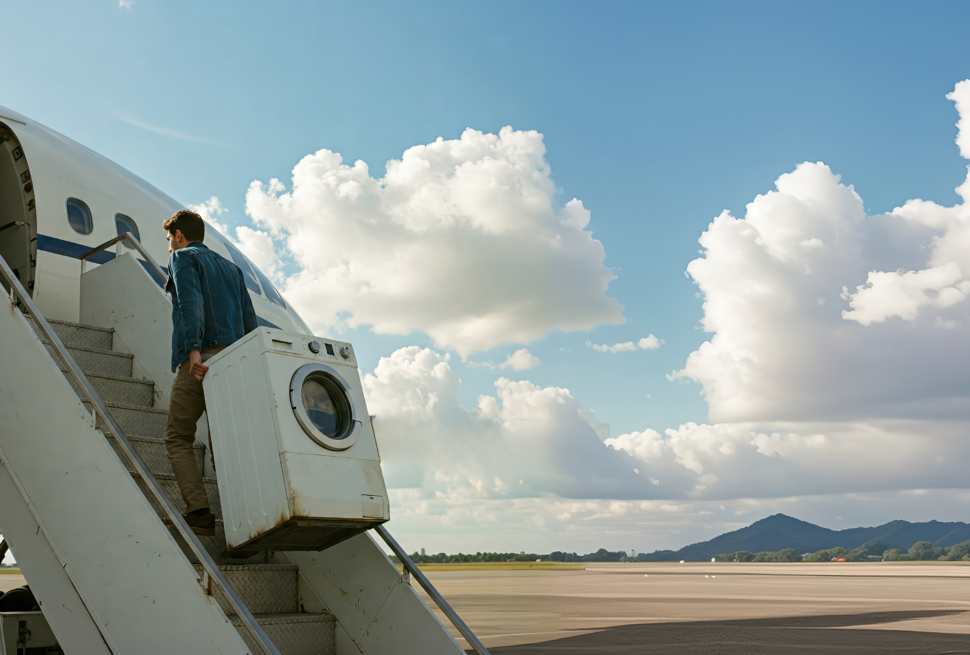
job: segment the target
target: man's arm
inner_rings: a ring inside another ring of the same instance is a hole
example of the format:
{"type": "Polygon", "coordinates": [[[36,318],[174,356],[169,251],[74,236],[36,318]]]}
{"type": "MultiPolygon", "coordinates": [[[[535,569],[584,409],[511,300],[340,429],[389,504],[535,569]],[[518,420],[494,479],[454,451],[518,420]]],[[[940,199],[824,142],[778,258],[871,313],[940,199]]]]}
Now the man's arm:
{"type": "Polygon", "coordinates": [[[170,269],[179,306],[177,327],[183,339],[183,349],[191,357],[191,351],[201,351],[201,340],[203,335],[205,322],[203,297],[201,291],[201,283],[200,278],[188,254],[177,250],[171,258],[170,269]]]}

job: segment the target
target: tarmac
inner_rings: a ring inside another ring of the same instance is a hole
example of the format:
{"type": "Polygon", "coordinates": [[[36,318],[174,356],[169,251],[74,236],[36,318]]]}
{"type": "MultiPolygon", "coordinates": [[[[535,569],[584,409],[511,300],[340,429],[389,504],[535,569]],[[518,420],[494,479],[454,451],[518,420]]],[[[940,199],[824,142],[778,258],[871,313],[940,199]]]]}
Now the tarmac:
{"type": "MultiPolygon", "coordinates": [[[[716,655],[822,653],[970,654],[970,565],[891,563],[683,564],[587,564],[587,571],[429,572],[428,577],[493,655],[534,655],[565,652],[571,655],[662,653],[672,655],[716,655]]],[[[461,647],[470,646],[452,629],[461,647]]]]}
{"type": "MultiPolygon", "coordinates": [[[[605,654],[726,655],[803,655],[811,653],[922,655],[970,655],[970,565],[891,563],[735,564],[588,564],[586,571],[430,571],[428,577],[493,655],[605,654]]],[[[4,574],[0,576],[0,592],[25,584],[22,575],[4,574]]],[[[442,615],[438,613],[463,648],[469,646],[442,615]]],[[[434,605],[412,579],[412,584],[430,605],[434,605]]]]}

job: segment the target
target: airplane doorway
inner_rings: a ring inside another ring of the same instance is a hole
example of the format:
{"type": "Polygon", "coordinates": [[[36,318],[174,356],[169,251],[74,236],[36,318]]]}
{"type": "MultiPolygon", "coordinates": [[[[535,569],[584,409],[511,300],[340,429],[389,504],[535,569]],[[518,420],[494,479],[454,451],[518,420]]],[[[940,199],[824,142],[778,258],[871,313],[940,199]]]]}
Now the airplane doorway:
{"type": "MultiPolygon", "coordinates": [[[[33,182],[25,153],[16,135],[6,124],[0,122],[0,254],[31,297],[33,293],[36,263],[36,210],[33,182]]],[[[6,280],[0,275],[0,280],[5,291],[10,292],[6,280]]]]}

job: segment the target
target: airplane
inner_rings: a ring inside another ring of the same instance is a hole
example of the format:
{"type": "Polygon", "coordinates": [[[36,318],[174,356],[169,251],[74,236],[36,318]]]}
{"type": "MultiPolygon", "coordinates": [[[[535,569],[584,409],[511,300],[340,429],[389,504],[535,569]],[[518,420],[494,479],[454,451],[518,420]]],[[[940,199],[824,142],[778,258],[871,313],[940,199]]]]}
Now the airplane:
{"type": "MultiPolygon", "coordinates": [[[[200,421],[198,450],[211,500],[221,497],[222,513],[215,537],[195,537],[178,514],[181,499],[167,460],[161,435],[172,374],[170,364],[171,304],[163,290],[169,247],[160,223],[185,206],[114,162],[13,110],[0,105],[0,282],[9,298],[0,320],[0,560],[10,547],[30,587],[10,594],[35,598],[36,606],[3,612],[4,596],[0,596],[0,655],[36,648],[72,654],[181,653],[387,655],[455,655],[466,651],[411,586],[414,577],[475,652],[488,655],[484,647],[415,566],[382,524],[391,515],[379,495],[361,495],[366,520],[317,551],[315,543],[298,549],[284,538],[248,560],[219,559],[239,527],[233,512],[267,491],[234,471],[226,454],[217,474],[206,452],[206,419],[200,421]],[[373,535],[383,539],[404,566],[400,572],[373,535]],[[233,488],[227,480],[235,474],[244,482],[233,488]]],[[[306,323],[263,272],[210,224],[203,243],[241,268],[261,327],[250,334],[274,357],[277,349],[303,346],[331,363],[316,368],[344,371],[348,393],[362,394],[351,345],[313,336],[306,323]]],[[[295,515],[278,522],[309,534],[324,524],[295,515]]],[[[232,421],[210,407],[213,435],[232,421]]],[[[371,435],[373,426],[357,419],[348,429],[371,435]]],[[[273,406],[275,429],[289,409],[273,406]]],[[[344,466],[331,444],[330,461],[344,466]]]]}

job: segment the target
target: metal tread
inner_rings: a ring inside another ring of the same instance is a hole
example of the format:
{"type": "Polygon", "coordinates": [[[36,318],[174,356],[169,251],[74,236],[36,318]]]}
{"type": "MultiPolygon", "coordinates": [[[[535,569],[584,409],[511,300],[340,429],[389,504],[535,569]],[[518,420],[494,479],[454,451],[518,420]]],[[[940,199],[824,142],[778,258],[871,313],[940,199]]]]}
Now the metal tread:
{"type": "MultiPolygon", "coordinates": [[[[258,564],[222,564],[218,565],[219,569],[224,572],[299,572],[299,566],[295,564],[278,564],[260,563],[258,564]]],[[[195,569],[198,571],[203,571],[201,564],[194,564],[195,569]]]]}
{"type": "Polygon", "coordinates": [[[137,405],[117,402],[105,401],[104,404],[108,409],[119,409],[137,411],[168,416],[168,409],[162,409],[141,405],[137,405]]]}
{"type": "MultiPolygon", "coordinates": [[[[165,445],[164,439],[160,438],[150,437],[135,435],[126,435],[129,441],[161,446],[165,445]]],[[[202,451],[208,451],[205,447],[197,443],[192,446],[197,450],[202,451]]],[[[108,432],[106,432],[102,431],[106,438],[111,439],[115,438],[108,432]]]]}
{"type": "MultiPolygon", "coordinates": [[[[255,614],[258,624],[262,626],[269,625],[279,625],[305,623],[328,623],[336,620],[331,613],[281,613],[279,614],[255,614]]],[[[234,627],[242,627],[243,623],[238,617],[238,615],[231,614],[226,616],[234,627]]]]}
{"type": "Polygon", "coordinates": [[[58,319],[53,319],[49,318],[47,320],[48,324],[54,325],[54,324],[77,328],[81,328],[94,331],[98,331],[110,333],[114,332],[114,328],[106,328],[58,319]]]}
{"type": "MultiPolygon", "coordinates": [[[[91,372],[82,370],[87,377],[94,377],[128,383],[141,384],[154,387],[154,383],[150,380],[147,379],[113,375],[90,371],[91,372]]],[[[65,368],[61,367],[61,372],[66,372],[65,368]]]]}
{"type": "MultiPolygon", "coordinates": [[[[118,351],[94,348],[86,346],[76,345],[69,343],[65,343],[64,346],[68,349],[94,353],[99,355],[119,357],[134,360],[134,355],[130,353],[126,353],[118,351]]],[[[53,346],[53,343],[49,340],[41,336],[40,341],[47,346],[53,346]]]]}
{"type": "MultiPolygon", "coordinates": [[[[156,473],[152,473],[153,477],[157,480],[176,481],[176,477],[174,474],[156,473]]],[[[204,484],[217,484],[217,478],[203,477],[202,479],[204,484]]],[[[132,477],[140,478],[142,477],[140,473],[136,471],[129,471],[132,477]]]]}

